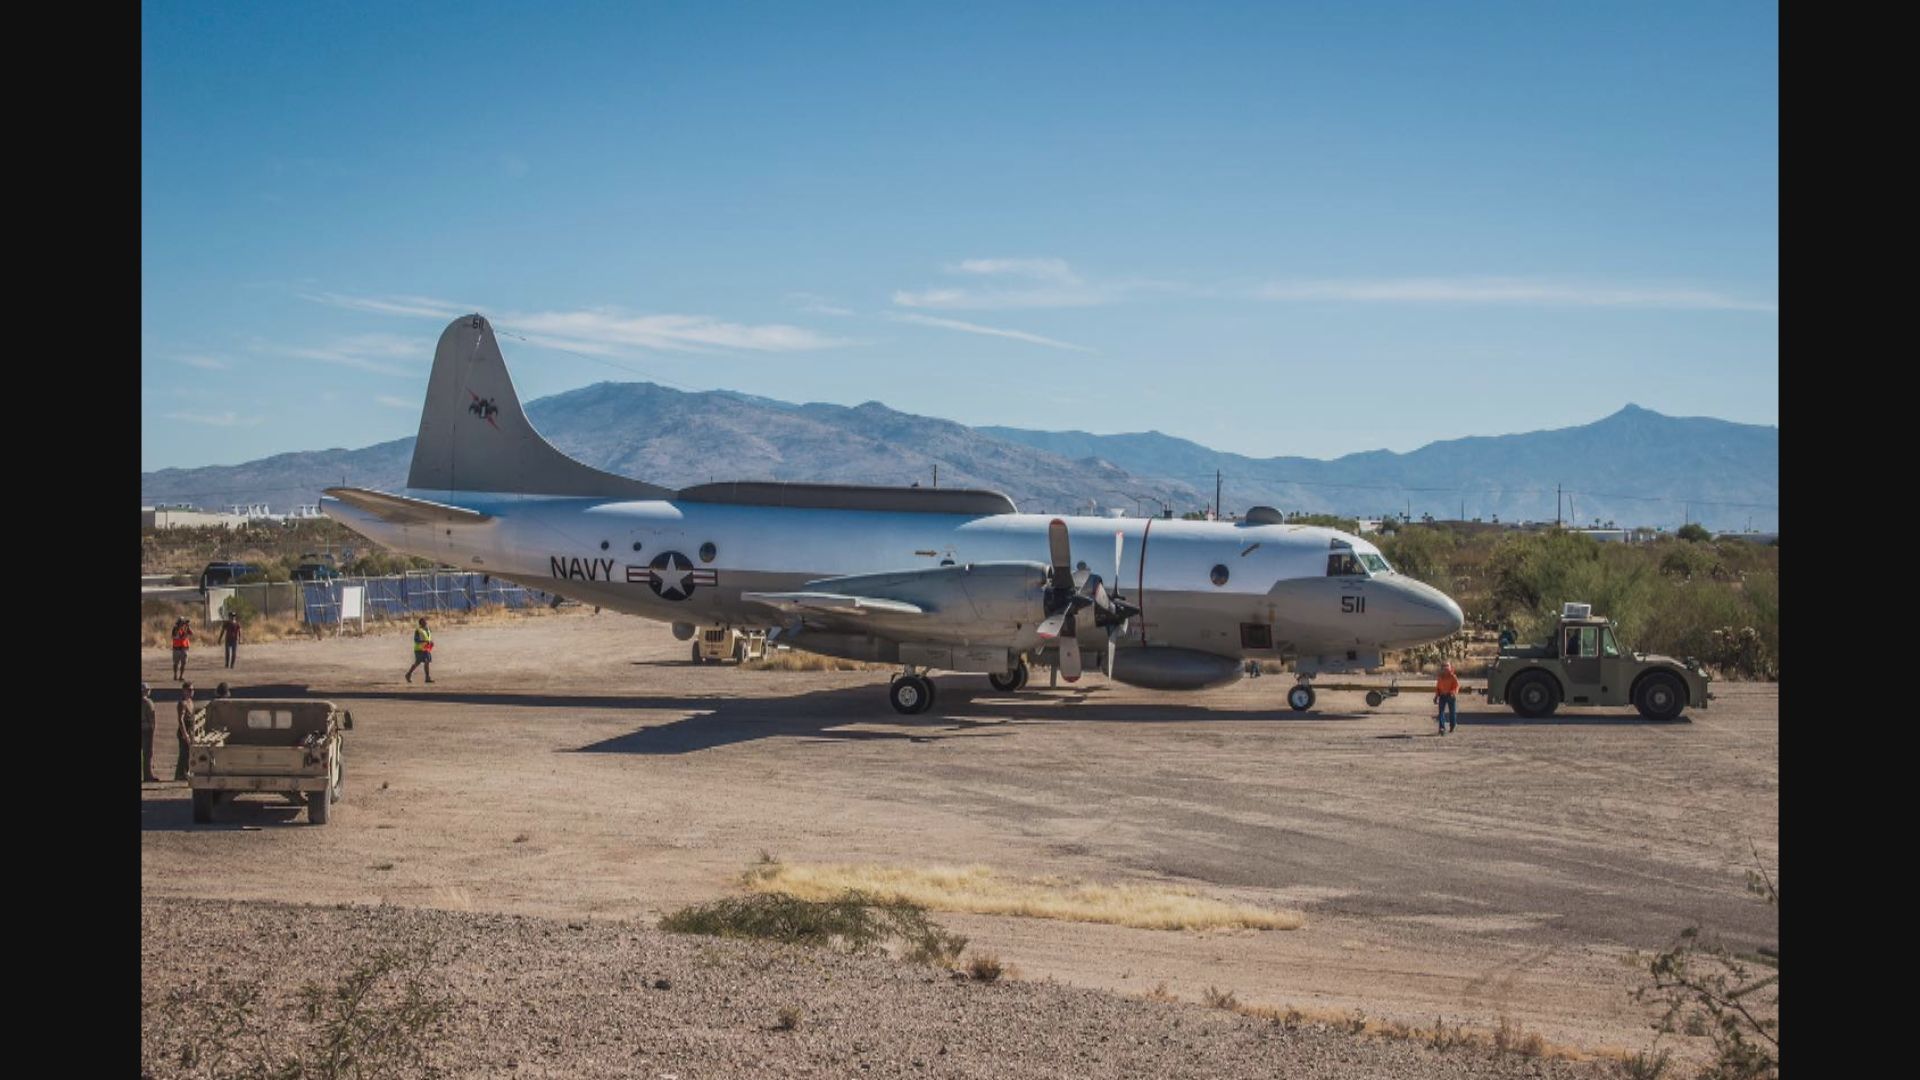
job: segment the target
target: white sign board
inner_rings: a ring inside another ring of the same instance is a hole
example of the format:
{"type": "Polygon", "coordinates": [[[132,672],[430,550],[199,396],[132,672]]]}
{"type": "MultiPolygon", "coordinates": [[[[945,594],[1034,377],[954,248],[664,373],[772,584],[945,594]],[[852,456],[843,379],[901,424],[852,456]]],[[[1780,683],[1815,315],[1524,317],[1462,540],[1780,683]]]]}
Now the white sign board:
{"type": "Polygon", "coordinates": [[[365,586],[355,585],[341,586],[341,612],[340,616],[343,620],[351,618],[357,619],[365,617],[363,613],[365,586]]]}
{"type": "Polygon", "coordinates": [[[206,594],[206,610],[205,625],[210,627],[219,622],[223,621],[222,607],[228,599],[234,595],[235,590],[231,588],[209,587],[206,594]]]}

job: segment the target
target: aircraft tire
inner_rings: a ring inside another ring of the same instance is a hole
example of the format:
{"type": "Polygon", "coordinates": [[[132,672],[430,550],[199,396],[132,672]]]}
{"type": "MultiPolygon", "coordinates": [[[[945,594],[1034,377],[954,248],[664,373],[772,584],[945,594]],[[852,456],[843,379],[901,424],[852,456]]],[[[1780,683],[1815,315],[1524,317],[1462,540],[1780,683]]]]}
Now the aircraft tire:
{"type": "Polygon", "coordinates": [[[1017,681],[1014,687],[1016,692],[1025,688],[1029,680],[1030,674],[1030,668],[1023,660],[1016,669],[1017,681]]]}
{"type": "Polygon", "coordinates": [[[1686,701],[1686,693],[1679,680],[1670,674],[1656,672],[1643,678],[1635,688],[1633,697],[1635,707],[1642,717],[1651,720],[1664,722],[1676,719],[1684,709],[1686,701]]]}
{"type": "Polygon", "coordinates": [[[988,678],[991,686],[997,691],[1004,693],[1010,693],[1018,691],[1026,682],[1026,669],[1024,663],[1010,672],[1004,675],[989,673],[988,678]]]}
{"type": "Polygon", "coordinates": [[[193,822],[197,824],[212,824],[215,793],[210,790],[193,791],[192,798],[192,806],[193,822]]]}
{"type": "Polygon", "coordinates": [[[1365,699],[1366,703],[1369,707],[1377,707],[1381,705],[1385,699],[1383,694],[1376,690],[1367,692],[1365,699]]]}
{"type": "Polygon", "coordinates": [[[1559,691],[1551,676],[1536,672],[1518,676],[1507,689],[1506,695],[1514,712],[1523,717],[1535,719],[1549,717],[1556,709],[1559,703],[1559,691]]]}
{"type": "Polygon", "coordinates": [[[925,711],[931,705],[933,693],[931,681],[917,675],[904,675],[894,679],[889,688],[890,703],[896,712],[906,715],[914,715],[925,711]]]}
{"type": "Polygon", "coordinates": [[[1312,687],[1304,684],[1299,684],[1288,691],[1287,700],[1289,707],[1295,712],[1305,712],[1312,708],[1316,699],[1316,694],[1312,687]]]}

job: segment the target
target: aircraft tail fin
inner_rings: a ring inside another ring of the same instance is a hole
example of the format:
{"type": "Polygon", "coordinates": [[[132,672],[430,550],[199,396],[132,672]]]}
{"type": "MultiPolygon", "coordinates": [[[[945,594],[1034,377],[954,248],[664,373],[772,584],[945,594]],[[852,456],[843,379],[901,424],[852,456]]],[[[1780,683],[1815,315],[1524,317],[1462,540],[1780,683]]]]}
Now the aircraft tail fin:
{"type": "Polygon", "coordinates": [[[594,468],[571,458],[546,441],[525,416],[490,323],[480,314],[462,316],[450,323],[439,339],[408,478],[408,488],[438,491],[469,491],[646,499],[671,498],[671,490],[594,468]]]}

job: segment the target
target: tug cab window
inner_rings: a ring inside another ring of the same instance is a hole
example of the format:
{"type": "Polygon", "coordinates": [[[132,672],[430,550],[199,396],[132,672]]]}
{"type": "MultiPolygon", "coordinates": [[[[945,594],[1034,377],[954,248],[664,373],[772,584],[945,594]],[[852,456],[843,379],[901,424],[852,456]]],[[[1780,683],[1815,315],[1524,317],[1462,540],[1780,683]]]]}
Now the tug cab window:
{"type": "Polygon", "coordinates": [[[1602,627],[1600,631],[1600,638],[1602,655],[1608,657],[1617,657],[1621,654],[1614,637],[1611,627],[1602,627]]]}
{"type": "Polygon", "coordinates": [[[1327,576],[1366,576],[1366,568],[1359,558],[1351,552],[1341,551],[1328,554],[1327,576]]]}
{"type": "Polygon", "coordinates": [[[1599,656],[1599,628],[1594,626],[1568,627],[1565,634],[1563,658],[1593,658],[1599,656]]]}

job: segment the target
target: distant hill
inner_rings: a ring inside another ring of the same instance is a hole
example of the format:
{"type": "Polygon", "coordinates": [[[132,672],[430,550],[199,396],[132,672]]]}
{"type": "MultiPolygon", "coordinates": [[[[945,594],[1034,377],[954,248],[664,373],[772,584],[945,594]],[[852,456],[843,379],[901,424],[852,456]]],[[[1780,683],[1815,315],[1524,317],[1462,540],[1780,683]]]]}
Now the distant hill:
{"type": "MultiPolygon", "coordinates": [[[[1006,492],[1025,510],[1063,512],[1112,507],[1147,513],[1163,502],[1182,513],[1211,503],[1215,469],[1223,474],[1223,501],[1230,513],[1261,503],[1292,511],[1374,515],[1407,510],[1436,517],[1475,516],[1541,520],[1553,519],[1556,482],[1570,490],[1578,520],[1678,524],[1685,499],[1692,519],[1717,529],[1777,529],[1777,511],[1734,503],[1778,504],[1778,428],[1699,418],[1673,418],[1633,406],[1588,425],[1550,431],[1446,440],[1403,454],[1377,450],[1329,460],[1294,457],[1250,459],[1156,432],[1112,435],[979,427],[899,412],[874,401],[857,406],[785,403],[727,391],[688,393],[646,383],[601,383],[528,403],[529,418],[557,447],[597,467],[670,486],[731,479],[930,485],[937,464],[941,487],[982,487],[1006,492]]],[[[188,502],[206,507],[263,501],[277,508],[316,501],[321,488],[340,484],[397,490],[405,481],[414,440],[407,438],[366,447],[281,454],[238,465],[143,472],[142,502],[188,502]]]]}

